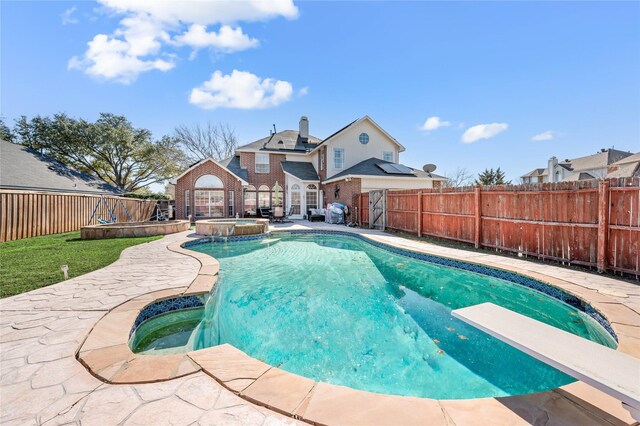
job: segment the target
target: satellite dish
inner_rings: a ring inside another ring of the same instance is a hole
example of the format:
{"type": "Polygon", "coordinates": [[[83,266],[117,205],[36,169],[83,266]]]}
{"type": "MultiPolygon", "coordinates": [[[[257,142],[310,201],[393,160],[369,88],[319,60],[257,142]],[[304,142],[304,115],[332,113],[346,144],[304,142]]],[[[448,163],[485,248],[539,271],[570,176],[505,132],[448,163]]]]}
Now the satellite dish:
{"type": "Polygon", "coordinates": [[[425,164],[423,167],[423,171],[427,173],[431,173],[435,171],[436,169],[436,165],[434,164],[425,164]]]}

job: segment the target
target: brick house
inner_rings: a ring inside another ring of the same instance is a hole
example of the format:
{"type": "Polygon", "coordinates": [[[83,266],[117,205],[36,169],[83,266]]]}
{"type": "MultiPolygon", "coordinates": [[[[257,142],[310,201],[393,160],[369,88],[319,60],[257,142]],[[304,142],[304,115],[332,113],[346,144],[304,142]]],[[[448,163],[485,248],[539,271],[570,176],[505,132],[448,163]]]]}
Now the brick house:
{"type": "Polygon", "coordinates": [[[347,125],[323,140],[309,134],[309,122],[305,116],[300,119],[298,130],[287,130],[275,133],[237,148],[234,156],[218,162],[211,159],[201,160],[172,181],[176,184],[176,215],[179,220],[191,216],[195,219],[214,217],[247,217],[256,215],[257,208],[282,205],[292,218],[303,218],[309,209],[322,207],[331,202],[339,202],[350,206],[355,203],[357,194],[377,189],[399,189],[432,188],[446,178],[399,164],[399,155],[406,149],[369,117],[365,116],[347,125]]]}

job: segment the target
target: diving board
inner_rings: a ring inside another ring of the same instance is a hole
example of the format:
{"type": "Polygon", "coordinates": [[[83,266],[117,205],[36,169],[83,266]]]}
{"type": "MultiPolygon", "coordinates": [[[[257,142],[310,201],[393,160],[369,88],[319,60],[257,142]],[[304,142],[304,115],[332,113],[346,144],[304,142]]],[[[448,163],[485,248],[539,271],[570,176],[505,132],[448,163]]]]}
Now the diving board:
{"type": "Polygon", "coordinates": [[[453,316],[473,326],[539,360],[575,378],[596,388],[621,401],[634,418],[638,419],[640,412],[640,359],[633,357],[509,310],[491,303],[485,303],[451,311],[453,316]]]}

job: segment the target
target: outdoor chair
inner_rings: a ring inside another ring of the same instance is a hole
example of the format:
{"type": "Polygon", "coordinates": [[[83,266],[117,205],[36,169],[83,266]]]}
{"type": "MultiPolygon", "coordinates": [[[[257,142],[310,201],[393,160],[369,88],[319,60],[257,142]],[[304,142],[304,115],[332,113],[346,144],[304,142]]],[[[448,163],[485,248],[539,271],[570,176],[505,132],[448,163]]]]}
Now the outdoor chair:
{"type": "Polygon", "coordinates": [[[272,218],[273,222],[281,222],[283,221],[285,216],[284,211],[281,207],[275,207],[273,213],[272,218]]]}

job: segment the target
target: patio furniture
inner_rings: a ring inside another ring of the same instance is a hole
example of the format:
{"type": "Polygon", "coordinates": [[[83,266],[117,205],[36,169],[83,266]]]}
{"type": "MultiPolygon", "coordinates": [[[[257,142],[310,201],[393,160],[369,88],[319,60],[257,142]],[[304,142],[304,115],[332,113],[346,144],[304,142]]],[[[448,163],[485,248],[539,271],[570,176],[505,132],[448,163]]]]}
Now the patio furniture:
{"type": "Polygon", "coordinates": [[[326,213],[326,209],[309,209],[307,213],[307,218],[310,222],[319,221],[324,221],[326,213]]]}
{"type": "Polygon", "coordinates": [[[293,213],[294,208],[295,207],[291,206],[288,211],[285,215],[285,219],[288,219],[293,213]]]}
{"type": "Polygon", "coordinates": [[[257,209],[257,215],[259,218],[270,219],[272,215],[271,208],[261,207],[257,209]]]}
{"type": "Polygon", "coordinates": [[[271,218],[273,222],[281,222],[283,221],[285,216],[284,211],[282,207],[275,207],[274,210],[273,214],[271,218]]]}

